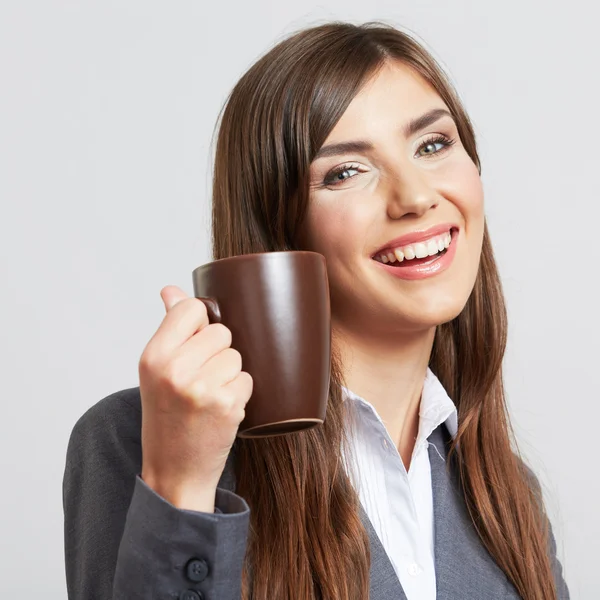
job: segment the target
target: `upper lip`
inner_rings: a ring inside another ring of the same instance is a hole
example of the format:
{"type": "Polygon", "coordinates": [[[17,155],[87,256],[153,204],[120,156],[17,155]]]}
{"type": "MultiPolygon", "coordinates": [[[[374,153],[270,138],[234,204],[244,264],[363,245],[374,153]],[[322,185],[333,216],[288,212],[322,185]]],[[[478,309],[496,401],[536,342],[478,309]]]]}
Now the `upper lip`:
{"type": "Polygon", "coordinates": [[[438,235],[448,232],[453,229],[458,229],[458,226],[452,223],[446,223],[433,226],[427,229],[415,231],[393,239],[388,242],[373,253],[372,258],[383,252],[411,244],[417,243],[438,235]]]}

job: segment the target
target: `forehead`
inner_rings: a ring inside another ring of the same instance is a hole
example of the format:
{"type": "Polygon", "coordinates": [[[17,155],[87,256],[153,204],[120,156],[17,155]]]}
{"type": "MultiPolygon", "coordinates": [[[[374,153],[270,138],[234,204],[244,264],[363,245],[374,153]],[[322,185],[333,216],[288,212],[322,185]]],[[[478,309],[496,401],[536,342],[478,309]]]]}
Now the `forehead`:
{"type": "Polygon", "coordinates": [[[412,119],[434,108],[448,108],[435,89],[420,75],[410,67],[399,62],[386,63],[365,85],[353,99],[332,131],[326,141],[332,142],[346,138],[351,135],[355,137],[363,131],[372,133],[380,129],[388,131],[392,129],[396,130],[412,119]]]}

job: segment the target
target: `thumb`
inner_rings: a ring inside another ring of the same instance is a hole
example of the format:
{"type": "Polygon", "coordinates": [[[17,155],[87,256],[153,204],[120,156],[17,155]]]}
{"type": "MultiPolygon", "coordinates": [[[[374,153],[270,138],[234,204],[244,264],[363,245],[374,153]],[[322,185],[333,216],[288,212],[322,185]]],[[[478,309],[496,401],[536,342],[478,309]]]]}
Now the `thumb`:
{"type": "Polygon", "coordinates": [[[163,288],[160,293],[164,305],[167,312],[176,304],[182,300],[188,298],[187,294],[177,286],[170,285],[163,288]]]}

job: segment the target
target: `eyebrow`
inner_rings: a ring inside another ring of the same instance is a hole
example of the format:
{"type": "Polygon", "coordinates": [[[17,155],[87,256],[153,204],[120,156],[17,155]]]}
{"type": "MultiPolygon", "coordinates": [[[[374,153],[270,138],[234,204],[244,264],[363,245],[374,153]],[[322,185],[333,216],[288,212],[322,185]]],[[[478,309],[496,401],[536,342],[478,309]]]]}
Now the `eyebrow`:
{"type": "MultiPolygon", "coordinates": [[[[369,150],[373,150],[374,146],[371,142],[364,140],[353,140],[324,146],[318,151],[313,160],[321,158],[335,156],[350,152],[364,152],[369,150]]],[[[407,138],[415,134],[439,120],[445,116],[449,116],[453,119],[452,114],[446,109],[439,108],[431,110],[416,118],[408,122],[402,129],[403,134],[407,138]]]]}

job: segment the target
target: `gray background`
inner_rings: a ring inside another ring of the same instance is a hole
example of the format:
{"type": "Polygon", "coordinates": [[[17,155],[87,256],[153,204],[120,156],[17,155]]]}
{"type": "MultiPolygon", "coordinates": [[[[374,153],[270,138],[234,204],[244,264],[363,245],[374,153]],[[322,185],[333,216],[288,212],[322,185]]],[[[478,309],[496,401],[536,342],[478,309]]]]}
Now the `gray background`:
{"type": "Polygon", "coordinates": [[[227,93],[247,67],[283,35],[333,17],[356,22],[380,18],[413,32],[439,59],[456,84],[474,123],[480,146],[490,228],[505,285],[511,323],[505,378],[514,424],[522,449],[542,478],[573,599],[600,598],[598,571],[600,529],[596,447],[598,415],[598,278],[600,255],[598,171],[598,55],[595,4],[580,0],[552,5],[546,0],[497,2],[370,0],[216,2],[92,1],[0,1],[0,270],[1,392],[0,596],[36,592],[50,599],[66,598],[63,563],[61,485],[68,436],[77,418],[91,405],[116,390],[137,385],[137,363],[143,348],[165,314],[158,291],[167,284],[177,284],[191,294],[191,270],[209,259],[210,143],[215,120],[227,93]]]}

